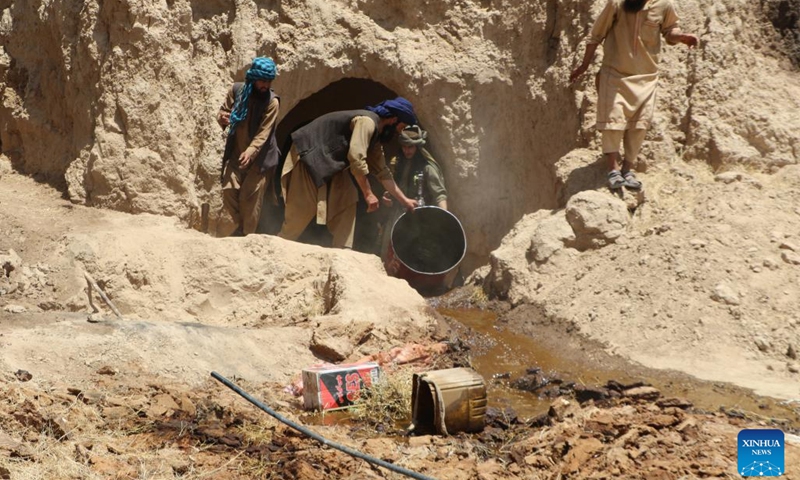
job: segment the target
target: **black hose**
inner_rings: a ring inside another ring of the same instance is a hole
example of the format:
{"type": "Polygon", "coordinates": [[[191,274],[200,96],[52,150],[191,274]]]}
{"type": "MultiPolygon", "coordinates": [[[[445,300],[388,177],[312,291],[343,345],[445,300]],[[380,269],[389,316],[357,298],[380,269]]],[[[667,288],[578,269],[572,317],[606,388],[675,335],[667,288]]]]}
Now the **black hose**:
{"type": "Polygon", "coordinates": [[[255,399],[236,385],[221,375],[212,371],[211,376],[225,385],[256,406],[281,422],[293,428],[327,446],[334,448],[350,455],[364,460],[369,463],[384,467],[394,472],[413,478],[421,480],[436,480],[432,477],[429,477],[421,474],[395,465],[360,452],[343,445],[335,443],[308,429],[284,417],[255,399]]]}

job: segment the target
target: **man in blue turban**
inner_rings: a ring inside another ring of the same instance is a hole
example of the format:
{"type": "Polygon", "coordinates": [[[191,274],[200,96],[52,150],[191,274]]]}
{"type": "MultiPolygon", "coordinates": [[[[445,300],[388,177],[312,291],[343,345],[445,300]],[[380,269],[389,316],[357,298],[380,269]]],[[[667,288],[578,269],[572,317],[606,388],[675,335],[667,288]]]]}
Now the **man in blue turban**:
{"type": "Polygon", "coordinates": [[[417,123],[413,107],[408,100],[400,97],[360,110],[340,111],[324,114],[291,134],[293,144],[284,165],[281,178],[286,207],[284,222],[279,237],[296,240],[315,216],[317,224],[326,225],[333,236],[332,246],[336,248],[352,248],[353,244],[358,196],[357,184],[365,199],[368,212],[373,212],[380,206],[367,178],[368,173],[375,175],[389,193],[406,209],[413,210],[417,205],[416,201],[408,198],[397,186],[387,166],[380,140],[390,138],[408,125],[417,123]]]}
{"type": "Polygon", "coordinates": [[[226,142],[222,165],[223,204],[237,226],[232,235],[240,236],[254,233],[258,225],[266,190],[274,193],[272,180],[280,155],[275,136],[279,107],[279,98],[270,87],[277,74],[276,66],[272,58],[256,57],[247,71],[244,83],[234,83],[218,113],[217,120],[226,133],[226,142]]]}

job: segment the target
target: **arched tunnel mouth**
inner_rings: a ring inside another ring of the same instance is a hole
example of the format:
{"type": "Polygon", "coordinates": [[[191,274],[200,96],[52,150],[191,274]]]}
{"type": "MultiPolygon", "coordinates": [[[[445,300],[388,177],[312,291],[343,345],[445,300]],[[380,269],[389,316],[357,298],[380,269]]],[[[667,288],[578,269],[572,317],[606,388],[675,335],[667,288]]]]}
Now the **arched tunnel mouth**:
{"type": "MultiPolygon", "coordinates": [[[[322,115],[336,111],[361,109],[403,95],[374,80],[359,78],[343,78],[332,83],[302,100],[286,114],[277,126],[276,139],[281,151],[281,162],[276,171],[274,182],[276,193],[280,195],[280,172],[286,156],[291,147],[291,133],[322,115]]],[[[353,249],[359,251],[381,255],[381,228],[387,228],[391,231],[391,225],[383,225],[384,215],[368,214],[363,196],[359,188],[359,201],[357,207],[356,228],[353,249]]],[[[264,206],[259,227],[259,233],[275,234],[279,232],[284,216],[282,203],[276,206],[267,199],[264,206]]],[[[330,246],[332,238],[325,225],[317,225],[313,219],[297,241],[323,246],[330,246]]],[[[387,164],[392,156],[399,154],[400,148],[396,138],[383,145],[387,164]]],[[[384,189],[374,177],[369,177],[373,190],[380,196],[384,189]]],[[[429,141],[426,149],[433,151],[429,141]]],[[[423,122],[420,118],[420,124],[424,128],[423,122]]]]}

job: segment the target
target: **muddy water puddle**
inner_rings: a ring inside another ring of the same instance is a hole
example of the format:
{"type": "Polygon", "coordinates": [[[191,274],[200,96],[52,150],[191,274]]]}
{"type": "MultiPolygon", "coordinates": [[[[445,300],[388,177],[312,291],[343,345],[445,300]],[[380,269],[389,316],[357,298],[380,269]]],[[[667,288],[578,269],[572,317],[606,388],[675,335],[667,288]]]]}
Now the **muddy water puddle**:
{"type": "MultiPolygon", "coordinates": [[[[516,319],[499,318],[494,312],[475,309],[437,308],[438,312],[447,318],[456,335],[470,347],[470,365],[481,374],[486,382],[489,404],[499,408],[510,407],[522,418],[530,418],[547,411],[553,399],[510,386],[531,371],[536,372],[539,377],[565,383],[571,382],[588,386],[602,386],[611,381],[627,384],[643,382],[658,389],[664,397],[679,397],[690,401],[697,410],[711,412],[723,411],[732,416],[744,416],[769,422],[775,420],[786,431],[800,431],[800,405],[756,395],[746,389],[723,383],[703,381],[678,372],[649,369],[608,354],[601,346],[584,340],[560,327],[532,318],[521,323],[518,314],[516,319]]],[[[532,309],[525,315],[537,315],[532,309]]]]}

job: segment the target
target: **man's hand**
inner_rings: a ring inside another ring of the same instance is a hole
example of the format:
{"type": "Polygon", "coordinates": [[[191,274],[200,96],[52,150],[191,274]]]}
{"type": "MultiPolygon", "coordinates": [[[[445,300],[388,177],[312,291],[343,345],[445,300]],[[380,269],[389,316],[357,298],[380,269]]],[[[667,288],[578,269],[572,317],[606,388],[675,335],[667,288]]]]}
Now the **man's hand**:
{"type": "Polygon", "coordinates": [[[244,152],[240,155],[239,160],[239,166],[240,170],[244,170],[245,169],[249,166],[252,161],[252,157],[250,153],[246,152],[244,152]]]}
{"type": "Polygon", "coordinates": [[[379,209],[379,202],[377,196],[370,192],[366,197],[365,195],[365,200],[367,204],[367,213],[371,213],[379,209]]]}
{"type": "Polygon", "coordinates": [[[392,202],[391,196],[387,190],[386,192],[384,192],[381,200],[382,200],[383,205],[387,207],[391,207],[393,204],[393,200],[392,202]]]}
{"type": "Polygon", "coordinates": [[[694,48],[699,44],[699,40],[697,36],[692,34],[681,34],[680,38],[677,40],[686,45],[690,48],[694,48]]]}
{"type": "Polygon", "coordinates": [[[576,69],[571,72],[569,79],[570,83],[571,83],[575,82],[578,78],[584,74],[588,68],[588,64],[583,64],[579,65],[576,69]]]}
{"type": "Polygon", "coordinates": [[[227,127],[230,123],[230,113],[228,112],[220,112],[217,119],[219,124],[223,129],[227,127]]]}
{"type": "Polygon", "coordinates": [[[417,206],[418,208],[418,201],[412,199],[406,198],[404,204],[403,203],[404,208],[410,212],[412,212],[417,206]]]}

